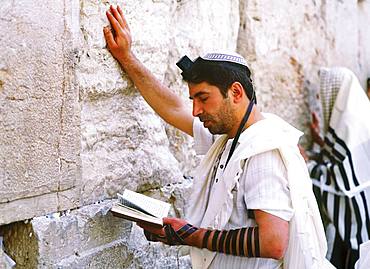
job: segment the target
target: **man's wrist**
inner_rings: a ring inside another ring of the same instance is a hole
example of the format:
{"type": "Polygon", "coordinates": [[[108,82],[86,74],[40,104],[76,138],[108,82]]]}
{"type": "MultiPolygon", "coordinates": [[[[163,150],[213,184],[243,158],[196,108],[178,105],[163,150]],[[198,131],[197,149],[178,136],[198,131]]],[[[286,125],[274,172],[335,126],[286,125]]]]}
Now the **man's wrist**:
{"type": "Polygon", "coordinates": [[[200,228],[198,230],[188,237],[185,241],[189,246],[197,247],[198,248],[202,248],[203,241],[204,235],[206,231],[206,229],[200,228]]]}
{"type": "Polygon", "coordinates": [[[123,55],[122,55],[118,58],[117,59],[118,61],[124,69],[125,69],[134,64],[137,59],[134,53],[130,52],[123,55]]]}

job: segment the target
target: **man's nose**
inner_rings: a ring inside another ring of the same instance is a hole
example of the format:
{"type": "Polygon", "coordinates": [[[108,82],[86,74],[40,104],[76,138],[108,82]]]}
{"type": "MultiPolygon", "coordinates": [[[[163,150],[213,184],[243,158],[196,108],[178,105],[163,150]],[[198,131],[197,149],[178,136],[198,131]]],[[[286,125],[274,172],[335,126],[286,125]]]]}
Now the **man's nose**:
{"type": "Polygon", "coordinates": [[[200,104],[195,100],[193,100],[193,108],[192,113],[194,117],[197,117],[202,114],[203,110],[200,104]]]}

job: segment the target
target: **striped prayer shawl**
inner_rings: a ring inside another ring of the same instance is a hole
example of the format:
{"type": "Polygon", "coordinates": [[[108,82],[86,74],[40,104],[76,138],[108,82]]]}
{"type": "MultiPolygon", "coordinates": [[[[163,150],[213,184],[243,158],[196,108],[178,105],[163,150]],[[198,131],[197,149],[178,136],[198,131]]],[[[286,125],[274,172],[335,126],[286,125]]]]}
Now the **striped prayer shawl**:
{"type": "Polygon", "coordinates": [[[321,153],[321,157],[322,161],[314,166],[310,174],[313,181],[315,194],[319,195],[318,199],[327,216],[334,225],[342,239],[346,243],[349,248],[357,250],[360,244],[370,239],[370,217],[369,213],[370,199],[368,188],[362,190],[359,182],[357,178],[351,152],[344,141],[338,137],[333,128],[329,127],[325,140],[325,145],[321,153]],[[361,189],[356,193],[351,191],[357,188],[361,189]],[[347,196],[344,192],[351,193],[347,196]]]}
{"type": "MultiPolygon", "coordinates": [[[[323,214],[326,216],[349,249],[358,250],[360,244],[370,239],[370,171],[369,167],[370,161],[370,124],[369,120],[370,110],[370,103],[353,72],[345,68],[321,68],[320,73],[320,97],[322,101],[324,120],[324,145],[320,153],[320,160],[313,165],[309,165],[310,173],[314,186],[314,191],[323,214]]],[[[328,257],[333,252],[329,248],[328,257]]]]}

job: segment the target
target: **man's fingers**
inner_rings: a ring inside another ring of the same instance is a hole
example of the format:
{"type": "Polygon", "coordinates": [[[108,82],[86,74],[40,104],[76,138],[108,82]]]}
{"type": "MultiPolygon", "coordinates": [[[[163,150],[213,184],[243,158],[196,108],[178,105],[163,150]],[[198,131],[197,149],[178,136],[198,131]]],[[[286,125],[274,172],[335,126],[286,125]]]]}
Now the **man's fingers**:
{"type": "Polygon", "coordinates": [[[125,27],[120,13],[111,5],[110,8],[112,14],[118,22],[123,29],[125,27]]]}
{"type": "Polygon", "coordinates": [[[319,124],[319,120],[317,115],[316,112],[312,112],[312,122],[314,125],[318,125],[319,124]]]}
{"type": "Polygon", "coordinates": [[[104,27],[103,31],[104,33],[105,38],[109,48],[115,45],[116,45],[116,43],[114,39],[113,34],[110,28],[108,27],[104,27]]]}
{"type": "Polygon", "coordinates": [[[163,235],[164,233],[162,227],[155,226],[150,224],[146,222],[145,222],[140,221],[136,222],[138,226],[151,233],[157,234],[159,235],[163,235]]]}
{"type": "Polygon", "coordinates": [[[106,14],[109,21],[113,28],[116,33],[117,34],[121,34],[123,33],[122,28],[119,23],[113,15],[108,11],[107,10],[106,14]]]}
{"type": "Polygon", "coordinates": [[[171,224],[172,220],[172,218],[167,217],[163,217],[165,218],[162,218],[164,224],[171,224]]]}
{"type": "Polygon", "coordinates": [[[122,19],[123,27],[127,28],[128,31],[130,31],[129,27],[124,15],[123,16],[123,12],[121,8],[119,7],[121,6],[117,6],[117,9],[119,13],[120,14],[122,19]]]}

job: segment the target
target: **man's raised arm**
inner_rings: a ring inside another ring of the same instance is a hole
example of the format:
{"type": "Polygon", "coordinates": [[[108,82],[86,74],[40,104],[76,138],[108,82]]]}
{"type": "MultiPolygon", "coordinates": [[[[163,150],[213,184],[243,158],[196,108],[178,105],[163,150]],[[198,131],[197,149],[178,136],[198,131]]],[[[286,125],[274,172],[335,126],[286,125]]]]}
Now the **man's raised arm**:
{"type": "Polygon", "coordinates": [[[106,14],[111,25],[114,31],[113,31],[108,27],[104,27],[104,34],[107,44],[107,46],[112,55],[118,60],[124,70],[128,75],[149,105],[155,110],[155,112],[167,122],[177,128],[192,136],[193,135],[192,126],[193,118],[191,112],[187,107],[184,101],[167,87],[160,82],[135,56],[131,50],[131,46],[132,40],[130,30],[126,20],[120,7],[114,8],[112,5],[106,14]]]}

